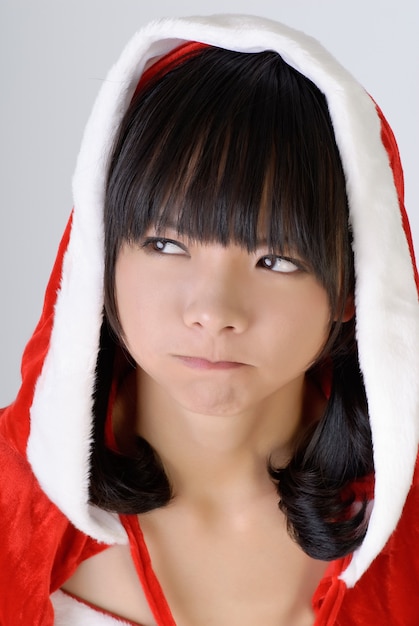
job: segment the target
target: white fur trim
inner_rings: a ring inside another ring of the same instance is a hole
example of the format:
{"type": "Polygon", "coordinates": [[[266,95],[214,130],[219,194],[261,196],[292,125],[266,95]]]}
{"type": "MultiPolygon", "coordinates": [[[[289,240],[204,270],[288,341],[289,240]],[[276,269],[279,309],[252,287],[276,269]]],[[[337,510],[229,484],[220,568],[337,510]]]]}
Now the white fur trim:
{"type": "Polygon", "coordinates": [[[58,590],[51,595],[51,599],[54,609],[54,626],[122,626],[124,625],[129,626],[129,623],[121,619],[114,618],[98,610],[91,608],[87,605],[73,598],[62,591],[58,590]]]}
{"type": "Polygon", "coordinates": [[[254,52],[269,49],[278,51],[288,63],[313,80],[326,95],[346,176],[354,241],[357,284],[356,293],[357,327],[360,361],[367,391],[373,436],[376,473],[375,503],[367,536],[342,578],[351,587],[381,550],[397,523],[411,482],[419,436],[419,309],[410,257],[402,225],[392,173],[380,137],[380,125],[373,103],[356,81],[313,39],[288,27],[261,18],[223,15],[201,18],[159,20],[152,23],[135,35],[105,80],[86,129],[74,178],[75,216],[58,299],[50,349],[35,395],[28,455],[41,484],[47,493],[80,529],[104,541],[124,541],[124,533],[112,518],[94,519],[86,504],[91,420],[91,397],[102,305],[103,244],[102,221],[103,190],[107,159],[115,130],[130,100],[144,66],[153,57],[161,55],[185,40],[195,40],[240,51],[254,52]]]}

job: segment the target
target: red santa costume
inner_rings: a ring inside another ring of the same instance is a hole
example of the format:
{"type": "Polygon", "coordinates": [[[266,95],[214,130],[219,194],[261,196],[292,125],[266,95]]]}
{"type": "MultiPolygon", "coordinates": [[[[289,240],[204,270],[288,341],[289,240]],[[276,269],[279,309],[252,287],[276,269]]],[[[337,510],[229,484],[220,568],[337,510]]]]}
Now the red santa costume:
{"type": "Polygon", "coordinates": [[[406,626],[419,625],[419,570],[418,473],[415,469],[419,435],[419,326],[418,283],[410,234],[403,203],[403,178],[397,149],[391,130],[373,101],[352,76],[312,38],[267,19],[223,15],[214,17],[160,20],[150,24],[135,35],[103,84],[85,132],[74,178],[74,212],[63,238],[46,293],[41,319],[24,353],[22,364],[22,386],[14,403],[1,411],[0,434],[2,484],[0,492],[1,530],[0,571],[0,625],[7,626],[115,625],[123,620],[90,607],[64,594],[59,589],[82,561],[113,544],[130,542],[138,575],[158,626],[175,625],[152,565],[135,516],[117,516],[89,504],[89,461],[91,449],[92,401],[103,306],[103,203],[107,161],[116,129],[146,68],[187,40],[244,52],[277,51],[286,62],[313,81],[326,96],[346,177],[355,260],[357,337],[360,365],[366,387],[373,440],[375,472],[374,501],[366,538],[353,555],[331,563],[313,598],[315,626],[384,624],[406,626]]]}

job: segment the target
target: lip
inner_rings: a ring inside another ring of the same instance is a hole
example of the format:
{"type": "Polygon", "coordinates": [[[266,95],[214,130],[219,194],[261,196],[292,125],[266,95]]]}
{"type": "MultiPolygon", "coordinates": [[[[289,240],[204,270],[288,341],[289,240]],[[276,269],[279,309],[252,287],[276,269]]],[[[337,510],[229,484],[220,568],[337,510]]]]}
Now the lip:
{"type": "Polygon", "coordinates": [[[228,370],[237,369],[241,367],[245,366],[245,364],[240,362],[230,361],[212,361],[205,358],[200,357],[188,356],[176,355],[176,358],[180,360],[183,364],[192,369],[205,370],[228,370]]]}

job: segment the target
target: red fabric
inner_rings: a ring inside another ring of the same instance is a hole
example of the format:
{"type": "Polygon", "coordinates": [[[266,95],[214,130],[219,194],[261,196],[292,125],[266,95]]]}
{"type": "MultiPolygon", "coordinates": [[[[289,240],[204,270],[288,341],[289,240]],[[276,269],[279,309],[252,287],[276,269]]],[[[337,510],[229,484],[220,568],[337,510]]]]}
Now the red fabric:
{"type": "Polygon", "coordinates": [[[407,499],[402,516],[396,529],[383,550],[353,589],[349,589],[344,595],[336,626],[370,625],[409,626],[419,626],[419,520],[418,516],[419,506],[419,462],[416,468],[414,483],[407,499]]]}
{"type": "Polygon", "coordinates": [[[80,562],[107,547],[85,536],[74,528],[60,510],[51,503],[40,487],[27,462],[0,434],[0,470],[2,478],[0,493],[0,626],[53,626],[54,618],[49,596],[74,572],[80,562]]]}
{"type": "Polygon", "coordinates": [[[150,557],[144,539],[137,516],[133,515],[123,515],[121,519],[129,537],[132,557],[147,600],[155,618],[158,626],[176,626],[169,607],[159,582],[153,570],[150,557]]]}
{"type": "Polygon", "coordinates": [[[345,584],[338,577],[348,564],[351,558],[345,558],[330,565],[323,579],[320,583],[313,597],[312,604],[316,617],[314,626],[331,626],[335,625],[342,603],[346,588],[345,584]]]}
{"type": "Polygon", "coordinates": [[[155,78],[159,78],[176,68],[180,63],[186,60],[202,49],[209,46],[199,42],[189,41],[179,46],[162,57],[154,63],[145,71],[141,77],[134,93],[134,97],[147,85],[155,78]]]}

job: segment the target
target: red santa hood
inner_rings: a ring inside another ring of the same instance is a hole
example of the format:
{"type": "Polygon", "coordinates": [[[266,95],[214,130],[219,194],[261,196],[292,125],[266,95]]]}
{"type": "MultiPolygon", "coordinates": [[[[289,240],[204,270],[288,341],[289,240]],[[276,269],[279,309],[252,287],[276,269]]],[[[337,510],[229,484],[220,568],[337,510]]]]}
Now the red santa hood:
{"type": "Polygon", "coordinates": [[[247,16],[220,15],[212,17],[158,20],[135,34],[103,84],[86,129],[74,177],[74,212],[63,239],[47,290],[42,317],[25,351],[22,364],[23,385],[15,402],[2,413],[2,429],[19,453],[26,455],[43,490],[79,530],[105,543],[127,542],[125,533],[117,517],[88,504],[88,485],[92,422],[92,398],[103,306],[103,200],[107,163],[116,130],[146,66],[187,40],[245,52],[275,50],[291,65],[314,82],[326,96],[346,177],[356,270],[356,311],[359,358],[368,398],[376,474],[374,503],[367,535],[342,577],[348,586],[353,586],[384,546],[398,522],[412,481],[419,439],[419,325],[417,279],[409,230],[403,204],[403,181],[398,151],[391,131],[372,99],[351,75],[315,40],[282,24],[247,16]]]}

